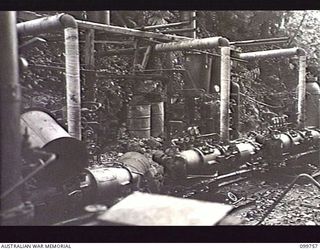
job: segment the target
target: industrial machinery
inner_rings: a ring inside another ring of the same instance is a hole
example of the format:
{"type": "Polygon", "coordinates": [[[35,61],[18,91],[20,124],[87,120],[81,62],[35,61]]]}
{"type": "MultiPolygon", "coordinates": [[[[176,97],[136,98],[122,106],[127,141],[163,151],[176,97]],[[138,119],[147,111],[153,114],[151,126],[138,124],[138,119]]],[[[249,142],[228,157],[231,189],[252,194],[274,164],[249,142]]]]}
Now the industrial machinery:
{"type": "MultiPolygon", "coordinates": [[[[85,135],[89,148],[81,141],[81,108],[79,67],[70,67],[74,61],[79,62],[78,44],[76,39],[70,39],[77,34],[77,22],[71,17],[64,14],[41,20],[53,29],[63,28],[66,35],[66,67],[70,72],[66,72],[68,114],[67,115],[68,132],[60,126],[52,115],[40,110],[29,110],[20,115],[19,102],[15,98],[19,96],[17,75],[17,64],[13,59],[8,70],[2,67],[0,74],[7,77],[1,82],[2,90],[13,92],[2,96],[6,98],[6,108],[2,105],[2,114],[11,119],[6,123],[2,122],[6,136],[4,142],[7,147],[3,168],[1,197],[7,211],[1,211],[1,224],[6,225],[14,225],[21,221],[26,225],[53,224],[71,217],[82,216],[84,206],[95,204],[87,209],[105,210],[132,192],[147,190],[150,177],[151,161],[139,152],[127,152],[118,159],[107,163],[89,164],[89,155],[97,155],[99,150],[95,148],[98,140],[92,133],[100,128],[98,118],[94,113],[102,107],[99,103],[89,103],[87,110],[87,120],[84,127],[85,135]],[[17,135],[22,135],[22,155],[20,155],[21,138],[17,135]],[[20,216],[26,215],[23,221],[17,216],[17,209],[20,216]],[[17,132],[20,122],[20,133],[17,132]]],[[[309,83],[307,90],[312,94],[306,103],[307,117],[306,128],[304,122],[304,82],[300,78],[299,92],[299,127],[294,127],[287,123],[285,116],[272,117],[268,128],[264,131],[250,132],[246,138],[239,138],[239,102],[240,86],[230,82],[230,53],[229,42],[220,37],[184,42],[176,42],[155,45],[154,50],[159,52],[193,48],[194,42],[198,49],[223,46],[221,54],[221,75],[220,90],[213,93],[209,80],[211,76],[209,59],[204,70],[206,80],[199,80],[201,71],[197,69],[199,76],[193,76],[198,84],[194,89],[182,89],[177,95],[171,108],[179,110],[168,119],[169,126],[183,123],[181,134],[169,131],[171,146],[162,151],[153,152],[153,160],[165,168],[166,175],[177,183],[196,178],[210,178],[214,180],[254,171],[262,172],[271,171],[275,168],[295,165],[300,162],[319,165],[320,133],[319,124],[319,89],[317,83],[309,83]]],[[[164,128],[153,126],[157,131],[150,131],[150,113],[130,112],[130,132],[148,134],[141,137],[150,137],[150,132],[161,136],[164,128]],[[137,126],[139,122],[146,126],[137,126]]],[[[47,31],[41,22],[18,25],[18,31],[22,34],[36,34],[47,31]]],[[[9,24],[6,37],[17,32],[14,14],[7,14],[1,18],[9,24]]],[[[159,102],[153,119],[162,123],[164,119],[163,103],[159,102]]],[[[12,49],[11,56],[3,49],[5,57],[11,58],[13,54],[17,55],[17,48],[13,48],[11,39],[7,39],[2,47],[12,49]]],[[[302,52],[295,48],[286,50],[287,55],[298,54],[302,52]]],[[[242,59],[255,58],[257,54],[244,53],[242,59]]],[[[188,55],[196,61],[204,59],[196,55],[188,55]]],[[[281,52],[272,50],[271,56],[281,52]]],[[[150,111],[150,105],[146,105],[146,110],[150,111]]],[[[301,76],[304,73],[301,65],[301,76]]],[[[192,68],[191,60],[188,65],[192,68]]]]}
{"type": "Polygon", "coordinates": [[[300,161],[306,163],[318,164],[318,160],[320,137],[320,129],[312,127],[298,130],[286,128],[280,125],[284,123],[284,117],[278,117],[273,119],[274,124],[268,128],[271,130],[258,133],[250,133],[249,137],[245,139],[238,139],[226,144],[222,144],[218,142],[211,144],[207,141],[203,142],[202,145],[193,146],[186,150],[178,151],[172,154],[172,150],[167,153],[157,151],[152,158],[157,162],[165,166],[168,171],[176,178],[184,179],[189,175],[200,174],[211,175],[215,173],[224,174],[229,172],[238,170],[244,167],[249,168],[253,168],[259,166],[260,170],[269,171],[274,166],[290,161],[300,161]]]}

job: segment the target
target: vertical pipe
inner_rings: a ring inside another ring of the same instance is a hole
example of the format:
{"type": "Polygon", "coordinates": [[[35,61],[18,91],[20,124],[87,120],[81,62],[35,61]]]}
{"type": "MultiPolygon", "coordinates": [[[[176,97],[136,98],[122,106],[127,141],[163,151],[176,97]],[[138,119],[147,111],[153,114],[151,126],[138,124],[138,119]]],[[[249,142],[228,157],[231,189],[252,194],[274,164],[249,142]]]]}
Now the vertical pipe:
{"type": "Polygon", "coordinates": [[[221,88],[220,97],[220,139],[225,143],[229,142],[229,113],[230,91],[230,72],[231,68],[230,53],[230,47],[222,47],[221,50],[221,77],[220,81],[221,85],[220,90],[221,88]]]}
{"type": "Polygon", "coordinates": [[[111,11],[103,11],[104,13],[104,22],[106,25],[110,25],[111,20],[110,15],[111,17],[110,12],[111,11]]]}
{"type": "Polygon", "coordinates": [[[108,25],[110,25],[110,11],[89,11],[87,12],[88,16],[88,20],[93,22],[100,23],[108,25]]]}
{"type": "MultiPolygon", "coordinates": [[[[95,49],[94,43],[95,33],[94,29],[89,29],[85,31],[85,44],[84,48],[85,64],[86,69],[93,70],[95,66],[95,57],[94,53],[95,49]]],[[[91,72],[86,72],[85,77],[85,81],[87,86],[86,93],[86,100],[93,101],[95,101],[95,73],[90,71],[91,72]]]]}
{"type": "Polygon", "coordinates": [[[79,52],[78,29],[73,27],[68,27],[64,29],[65,41],[65,48],[66,72],[66,84],[67,106],[68,114],[67,112],[68,130],[69,134],[77,139],[81,140],[81,96],[80,79],[80,75],[79,52]]]}
{"type": "MultiPolygon", "coordinates": [[[[21,152],[20,118],[20,105],[21,97],[20,88],[18,84],[18,48],[17,41],[16,18],[16,13],[12,11],[0,12],[0,28],[1,32],[0,47],[0,57],[2,61],[0,65],[1,109],[1,176],[1,193],[9,189],[21,179],[21,172],[20,168],[21,160],[20,156],[21,152]]],[[[1,211],[7,210],[21,205],[21,198],[19,190],[17,190],[12,193],[8,197],[1,200],[1,211]]]]}
{"type": "Polygon", "coordinates": [[[181,21],[190,21],[190,24],[187,25],[187,28],[193,28],[194,30],[187,33],[181,34],[195,39],[196,37],[196,11],[181,11],[180,13],[181,17],[181,21]]]}
{"type": "Polygon", "coordinates": [[[306,89],[306,56],[302,55],[304,56],[299,56],[299,67],[298,86],[298,124],[299,128],[304,128],[305,124],[305,109],[306,89]]]}

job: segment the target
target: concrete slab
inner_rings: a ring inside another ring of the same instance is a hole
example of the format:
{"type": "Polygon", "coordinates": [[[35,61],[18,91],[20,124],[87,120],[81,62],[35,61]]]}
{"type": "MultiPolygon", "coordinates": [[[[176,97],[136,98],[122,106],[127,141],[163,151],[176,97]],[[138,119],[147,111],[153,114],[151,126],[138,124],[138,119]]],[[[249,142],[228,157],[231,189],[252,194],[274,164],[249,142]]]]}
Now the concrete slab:
{"type": "Polygon", "coordinates": [[[105,222],[133,225],[156,226],[188,226],[192,225],[197,226],[210,226],[215,225],[227,215],[233,207],[229,205],[218,203],[208,202],[196,200],[180,198],[163,195],[135,192],[134,193],[125,198],[98,217],[98,220],[105,222]]]}

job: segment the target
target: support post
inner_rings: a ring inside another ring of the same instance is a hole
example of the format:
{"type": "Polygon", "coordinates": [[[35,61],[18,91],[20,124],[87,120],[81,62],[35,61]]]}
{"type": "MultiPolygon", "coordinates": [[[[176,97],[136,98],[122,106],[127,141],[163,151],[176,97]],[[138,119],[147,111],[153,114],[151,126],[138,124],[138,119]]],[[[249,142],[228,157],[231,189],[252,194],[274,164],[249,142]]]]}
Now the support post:
{"type": "MultiPolygon", "coordinates": [[[[21,180],[21,146],[20,123],[20,104],[21,98],[20,87],[18,83],[19,72],[18,71],[18,51],[16,23],[16,13],[12,11],[0,12],[0,28],[1,32],[0,47],[0,57],[4,61],[0,63],[1,113],[1,166],[1,193],[6,191],[19,181],[21,180]]],[[[7,197],[1,200],[1,213],[16,208],[22,204],[20,190],[18,189],[14,191],[7,197]]],[[[1,225],[5,225],[7,224],[2,216],[1,225]]]]}
{"type": "Polygon", "coordinates": [[[298,85],[298,124],[299,128],[303,129],[305,125],[305,109],[306,89],[306,55],[305,57],[304,55],[299,57],[299,66],[298,85]]]}
{"type": "Polygon", "coordinates": [[[229,114],[230,92],[230,72],[231,68],[230,53],[230,47],[222,47],[221,50],[221,77],[220,84],[221,82],[220,93],[220,138],[224,143],[228,143],[229,141],[229,114]]]}
{"type": "MultiPolygon", "coordinates": [[[[94,45],[95,47],[94,41],[94,37],[95,31],[92,29],[88,29],[90,30],[86,30],[85,37],[85,46],[84,50],[85,58],[85,65],[86,69],[91,70],[93,70],[95,66],[95,56],[94,54],[95,50],[94,45]]],[[[85,79],[87,88],[87,92],[86,99],[92,101],[94,101],[95,96],[94,95],[94,94],[95,72],[86,72],[85,79]]]]}
{"type": "Polygon", "coordinates": [[[66,65],[66,84],[67,106],[67,110],[68,130],[69,134],[73,137],[77,139],[81,140],[81,98],[80,75],[79,48],[78,43],[78,28],[68,27],[64,29],[65,41],[65,49],[66,57],[65,55],[66,65]]]}

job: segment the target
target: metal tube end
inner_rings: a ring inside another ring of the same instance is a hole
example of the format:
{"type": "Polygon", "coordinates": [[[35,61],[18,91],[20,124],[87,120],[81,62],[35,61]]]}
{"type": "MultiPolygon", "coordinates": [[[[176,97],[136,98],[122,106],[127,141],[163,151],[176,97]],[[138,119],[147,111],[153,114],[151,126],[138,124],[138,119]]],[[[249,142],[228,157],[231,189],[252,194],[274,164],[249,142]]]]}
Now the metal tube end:
{"type": "Polygon", "coordinates": [[[220,46],[230,46],[229,40],[225,38],[221,37],[221,39],[220,37],[218,41],[219,45],[220,46]]]}
{"type": "Polygon", "coordinates": [[[78,26],[75,18],[72,16],[68,14],[61,14],[61,17],[60,15],[59,19],[64,28],[70,27],[71,28],[77,28],[78,26]]]}

